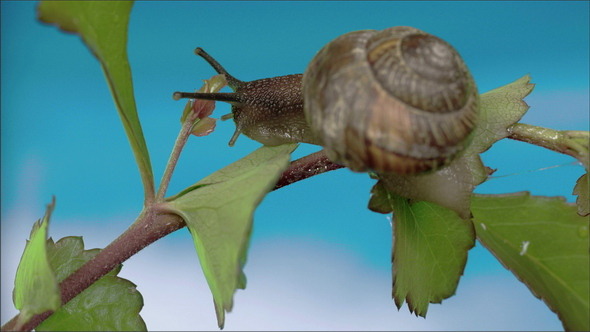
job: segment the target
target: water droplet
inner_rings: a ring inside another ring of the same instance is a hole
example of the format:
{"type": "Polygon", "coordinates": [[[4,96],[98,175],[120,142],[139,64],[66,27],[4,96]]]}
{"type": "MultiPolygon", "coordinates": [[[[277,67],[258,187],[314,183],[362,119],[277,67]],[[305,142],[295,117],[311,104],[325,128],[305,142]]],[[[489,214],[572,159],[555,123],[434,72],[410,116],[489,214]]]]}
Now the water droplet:
{"type": "Polygon", "coordinates": [[[583,238],[589,237],[588,236],[589,233],[588,226],[584,225],[585,226],[580,226],[578,229],[578,235],[583,238]]]}

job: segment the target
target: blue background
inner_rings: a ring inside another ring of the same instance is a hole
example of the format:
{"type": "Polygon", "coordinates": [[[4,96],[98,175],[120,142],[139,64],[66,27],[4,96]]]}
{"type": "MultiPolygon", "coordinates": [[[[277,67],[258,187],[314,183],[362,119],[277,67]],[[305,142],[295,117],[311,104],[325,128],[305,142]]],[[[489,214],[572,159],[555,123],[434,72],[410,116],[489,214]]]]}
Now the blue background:
{"type": "MultiPolygon", "coordinates": [[[[203,47],[237,78],[245,80],[303,72],[310,59],[325,43],[348,31],[410,25],[434,34],[453,44],[469,66],[482,93],[530,74],[537,87],[525,101],[532,107],[521,122],[558,129],[589,130],[589,2],[359,2],[141,2],[134,4],[129,27],[128,52],[132,70],[136,99],[156,178],[160,177],[179,128],[179,119],[184,103],[171,100],[172,91],[193,91],[215,72],[192,52],[197,45],[203,47]]],[[[227,317],[226,329],[393,329],[561,329],[558,319],[480,245],[472,250],[457,296],[431,307],[427,320],[411,316],[404,307],[398,314],[390,298],[390,265],[391,229],[387,217],[365,210],[372,181],[366,175],[339,170],[289,186],[268,196],[257,211],[247,272],[250,283],[246,291],[238,292],[234,312],[227,317]],[[363,302],[346,294],[370,294],[372,290],[378,300],[363,302]]],[[[2,324],[15,313],[10,300],[14,273],[32,223],[41,216],[52,195],[58,199],[49,234],[56,238],[82,234],[88,247],[104,247],[131,223],[141,208],[143,190],[132,155],[99,64],[77,37],[36,22],[35,2],[2,2],[1,6],[2,68],[1,130],[2,146],[2,324]]],[[[150,329],[215,329],[214,312],[187,231],[181,230],[153,245],[130,260],[122,273],[138,285],[146,300],[143,315],[150,329]],[[198,289],[170,318],[162,307],[173,307],[194,289],[198,289]]],[[[507,177],[493,178],[476,189],[481,193],[501,193],[529,190],[538,195],[561,195],[573,202],[572,186],[584,171],[569,158],[525,143],[504,140],[482,155],[485,163],[507,177]],[[534,172],[555,165],[565,166],[534,172]]],[[[190,139],[168,190],[171,195],[252,151],[260,145],[242,136],[232,149],[226,145],[234,129],[232,122],[221,122],[212,136],[190,139]]],[[[218,103],[215,117],[229,113],[229,105],[218,103]]],[[[295,158],[317,150],[314,146],[301,146],[295,158]]]]}

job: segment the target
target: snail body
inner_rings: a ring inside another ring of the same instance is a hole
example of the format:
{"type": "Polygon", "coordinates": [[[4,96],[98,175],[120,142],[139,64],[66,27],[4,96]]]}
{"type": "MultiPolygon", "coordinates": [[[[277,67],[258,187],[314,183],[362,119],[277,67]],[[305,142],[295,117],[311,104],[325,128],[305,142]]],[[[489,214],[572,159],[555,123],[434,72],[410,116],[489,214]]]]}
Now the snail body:
{"type": "Polygon", "coordinates": [[[235,90],[241,101],[232,105],[233,118],[236,124],[236,131],[233,140],[241,133],[265,145],[274,146],[293,142],[314,143],[310,127],[307,125],[303,109],[303,101],[301,88],[302,74],[295,74],[251,81],[243,83],[235,90]]]}
{"type": "Polygon", "coordinates": [[[225,74],[233,93],[175,93],[175,98],[201,98],[231,102],[236,130],[230,146],[241,133],[266,145],[277,145],[292,142],[305,142],[323,146],[331,160],[357,171],[371,170],[380,173],[414,174],[439,168],[448,163],[464,149],[475,126],[478,110],[478,95],[475,82],[460,56],[451,45],[441,39],[411,27],[395,27],[383,30],[363,30],[344,34],[323,47],[312,60],[303,75],[289,75],[247,82],[238,81],[200,48],[195,51],[211,64],[218,73],[225,74]]]}
{"type": "Polygon", "coordinates": [[[317,140],[313,139],[313,135],[309,126],[306,121],[303,109],[302,84],[302,74],[296,74],[267,78],[251,81],[240,81],[231,75],[214,59],[201,48],[197,48],[194,53],[204,58],[219,74],[225,75],[227,82],[233,93],[196,93],[174,92],[174,99],[187,98],[207,99],[227,102],[232,105],[232,117],[236,125],[235,132],[228,145],[233,146],[239,135],[242,134],[265,145],[272,146],[297,142],[317,144],[317,140]]]}

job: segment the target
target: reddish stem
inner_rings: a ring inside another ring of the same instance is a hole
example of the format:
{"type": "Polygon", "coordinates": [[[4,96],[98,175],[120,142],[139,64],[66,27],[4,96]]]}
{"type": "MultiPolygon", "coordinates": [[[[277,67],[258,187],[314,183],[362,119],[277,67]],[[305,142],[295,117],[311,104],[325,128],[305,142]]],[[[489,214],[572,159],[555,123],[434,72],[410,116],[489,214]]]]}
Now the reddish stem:
{"type": "MultiPolygon", "coordinates": [[[[157,214],[152,210],[148,210],[143,212],[133,224],[122,234],[93,258],[60,283],[62,304],[65,304],[117,266],[139,251],[160,238],[177,230],[185,226],[184,222],[179,216],[172,214],[157,214]]],[[[26,323],[17,330],[21,331],[29,331],[35,328],[48,317],[53,313],[50,310],[34,316],[26,323]]],[[[15,330],[18,317],[17,315],[2,327],[2,331],[9,330],[15,330]]]]}
{"type": "Polygon", "coordinates": [[[291,162],[290,166],[285,170],[275,186],[274,190],[319,174],[345,167],[330,161],[325,154],[324,149],[291,162]]]}
{"type": "MultiPolygon", "coordinates": [[[[146,209],[126,231],[79,269],[60,283],[62,304],[65,304],[91,285],[96,281],[139,251],[157,240],[185,226],[184,222],[179,216],[172,214],[161,214],[157,212],[157,204],[151,208],[146,209]]],[[[316,175],[343,167],[329,161],[322,150],[294,161],[282,174],[274,190],[316,175]]],[[[31,331],[52,314],[51,310],[34,316],[26,323],[17,330],[21,331],[31,331]]],[[[9,331],[16,330],[18,315],[2,326],[2,331],[9,331]]]]}

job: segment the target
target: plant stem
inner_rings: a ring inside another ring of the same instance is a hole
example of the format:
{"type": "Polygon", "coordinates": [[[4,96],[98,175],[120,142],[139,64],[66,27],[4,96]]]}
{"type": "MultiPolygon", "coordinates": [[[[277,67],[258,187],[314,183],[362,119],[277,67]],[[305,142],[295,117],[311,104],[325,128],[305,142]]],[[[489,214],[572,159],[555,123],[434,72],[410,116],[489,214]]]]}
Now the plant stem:
{"type": "MultiPolygon", "coordinates": [[[[178,215],[161,213],[156,209],[146,209],[139,215],[137,219],[127,230],[90,260],[60,283],[62,305],[64,305],[107,273],[142,249],[160,238],[185,226],[184,222],[178,215]]],[[[33,317],[20,328],[21,331],[30,331],[51,315],[51,310],[33,317]]],[[[2,331],[9,330],[15,330],[18,315],[2,326],[2,331]]]]}
{"type": "Polygon", "coordinates": [[[559,131],[548,128],[540,127],[521,123],[517,123],[508,128],[509,134],[509,138],[546,148],[553,151],[572,156],[582,162],[587,169],[590,163],[589,158],[590,132],[586,131],[559,131]]]}
{"type": "Polygon", "coordinates": [[[193,128],[193,121],[189,119],[184,121],[176,140],[172,151],[168,161],[159,186],[158,191],[156,195],[156,202],[158,203],[163,201],[165,195],[170,181],[175,168],[179,159],[181,153],[191,133],[191,129],[193,128]]]}
{"type": "MultiPolygon", "coordinates": [[[[177,215],[160,212],[158,204],[154,204],[143,211],[132,225],[121,235],[75,272],[60,283],[62,306],[114,268],[145,247],[159,239],[185,226],[184,221],[177,215]]],[[[292,162],[290,166],[284,171],[278,182],[280,186],[274,187],[277,189],[290,184],[322,173],[343,167],[332,163],[328,160],[323,151],[320,151],[292,162]]],[[[52,314],[51,310],[33,317],[18,330],[23,331],[29,331],[35,328],[48,317],[52,314]]],[[[11,331],[15,330],[18,315],[2,326],[2,331],[11,331]]],[[[178,153],[173,152],[169,162],[170,173],[178,158],[178,153]]],[[[182,129],[174,149],[181,149],[184,144],[178,141],[183,137],[182,129]]]]}
{"type": "Polygon", "coordinates": [[[293,161],[290,165],[282,174],[273,190],[276,190],[288,185],[322,173],[341,168],[345,167],[344,166],[333,163],[327,157],[324,150],[322,150],[293,161]]]}

